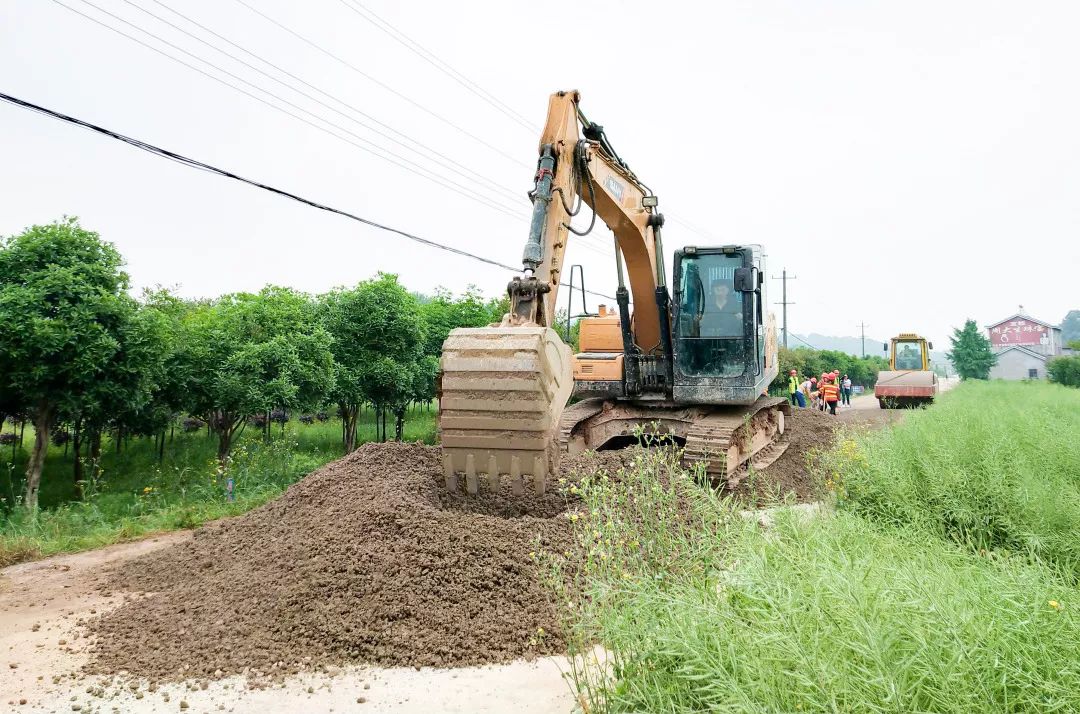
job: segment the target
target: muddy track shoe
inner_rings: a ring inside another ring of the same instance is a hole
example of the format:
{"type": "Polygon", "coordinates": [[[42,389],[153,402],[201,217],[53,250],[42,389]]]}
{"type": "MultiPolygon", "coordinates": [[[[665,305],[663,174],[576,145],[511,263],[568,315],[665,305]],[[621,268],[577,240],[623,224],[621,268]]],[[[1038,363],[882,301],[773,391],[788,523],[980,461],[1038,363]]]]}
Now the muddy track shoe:
{"type": "Polygon", "coordinates": [[[757,468],[763,468],[771,464],[786,448],[786,444],[778,444],[784,432],[784,417],[791,412],[790,402],[781,398],[762,397],[749,407],[727,410],[711,414],[694,423],[687,434],[683,457],[684,466],[690,468],[696,463],[703,463],[706,472],[719,481],[737,480],[737,472],[755,457],[761,455],[757,468]]]}
{"type": "Polygon", "coordinates": [[[477,494],[483,480],[491,491],[498,491],[502,477],[509,477],[515,494],[523,494],[526,480],[531,480],[536,493],[544,493],[548,477],[557,470],[559,459],[557,433],[561,415],[572,389],[571,352],[553,329],[542,327],[455,328],[444,343],[440,364],[438,427],[443,456],[443,467],[447,490],[457,490],[463,476],[467,492],[477,494]]]}

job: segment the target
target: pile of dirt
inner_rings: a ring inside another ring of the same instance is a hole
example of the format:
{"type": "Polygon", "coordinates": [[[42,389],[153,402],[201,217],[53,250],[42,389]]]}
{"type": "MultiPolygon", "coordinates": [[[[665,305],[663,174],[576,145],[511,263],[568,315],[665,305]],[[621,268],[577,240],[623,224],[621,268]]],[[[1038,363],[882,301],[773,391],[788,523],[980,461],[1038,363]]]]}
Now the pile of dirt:
{"type": "Polygon", "coordinates": [[[808,502],[820,499],[820,485],[813,475],[809,462],[814,452],[828,449],[834,442],[836,429],[840,425],[836,417],[814,409],[795,409],[787,419],[785,433],[790,446],[777,460],[762,472],[743,479],[730,493],[754,506],[761,506],[777,500],[792,497],[797,502],[808,502]]]}
{"type": "MultiPolygon", "coordinates": [[[[201,528],[188,543],[126,563],[105,578],[102,589],[152,595],[131,597],[120,607],[87,624],[97,640],[88,672],[98,674],[126,673],[162,680],[213,677],[244,672],[254,676],[285,675],[315,665],[359,663],[393,666],[469,666],[561,651],[562,645],[553,609],[529,553],[539,547],[561,551],[571,546],[570,522],[562,516],[569,503],[552,489],[546,496],[513,497],[506,482],[501,493],[468,497],[443,491],[438,448],[415,444],[369,444],[301,480],[278,499],[243,516],[201,528]]],[[[630,451],[594,454],[590,461],[615,471],[630,455],[630,451]]],[[[569,473],[577,465],[570,459],[563,471],[569,473]]]]}
{"type": "MultiPolygon", "coordinates": [[[[128,673],[153,680],[193,679],[243,673],[255,676],[281,676],[314,666],[348,664],[454,667],[503,662],[522,657],[562,652],[564,646],[549,597],[530,554],[540,547],[558,552],[572,548],[570,522],[561,515],[575,505],[553,488],[544,496],[514,497],[504,479],[500,493],[468,496],[443,490],[439,448],[415,444],[369,444],[301,480],[276,500],[245,515],[199,528],[190,542],[127,562],[105,576],[101,590],[127,593],[124,605],[87,623],[96,642],[87,671],[93,674],[128,673]]],[[[733,491],[752,505],[792,493],[798,501],[813,500],[818,494],[806,460],[809,451],[830,446],[837,419],[812,410],[799,410],[790,419],[789,450],[763,473],[744,481],[733,491]]],[[[633,449],[589,454],[563,463],[564,477],[582,468],[616,471],[633,457],[633,449]]]]}

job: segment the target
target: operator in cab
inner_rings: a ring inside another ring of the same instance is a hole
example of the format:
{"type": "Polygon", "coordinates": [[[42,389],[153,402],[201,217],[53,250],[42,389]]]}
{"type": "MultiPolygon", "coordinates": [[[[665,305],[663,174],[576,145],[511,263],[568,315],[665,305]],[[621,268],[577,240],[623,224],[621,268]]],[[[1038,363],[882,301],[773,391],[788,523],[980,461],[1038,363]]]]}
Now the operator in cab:
{"type": "Polygon", "coordinates": [[[741,296],[734,296],[733,287],[729,280],[717,279],[710,284],[710,298],[707,302],[700,321],[700,336],[713,338],[722,337],[740,337],[743,333],[743,319],[741,301],[741,296]]]}

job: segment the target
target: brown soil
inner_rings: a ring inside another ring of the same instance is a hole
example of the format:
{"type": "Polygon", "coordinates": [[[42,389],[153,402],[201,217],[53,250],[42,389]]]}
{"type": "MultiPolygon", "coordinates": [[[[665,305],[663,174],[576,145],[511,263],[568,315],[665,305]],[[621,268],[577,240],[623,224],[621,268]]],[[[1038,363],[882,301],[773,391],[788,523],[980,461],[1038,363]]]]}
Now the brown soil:
{"type": "Polygon", "coordinates": [[[818,481],[814,478],[811,463],[814,453],[828,448],[834,441],[835,430],[839,424],[837,417],[813,409],[795,409],[787,419],[785,434],[791,444],[781,457],[762,472],[743,478],[731,494],[753,506],[760,506],[792,497],[797,503],[818,500],[820,493],[818,481]]]}
{"type": "MultiPolygon", "coordinates": [[[[316,665],[352,663],[416,666],[465,666],[558,652],[563,648],[552,608],[529,554],[539,547],[561,551],[570,545],[569,522],[560,516],[568,505],[557,493],[515,499],[504,482],[502,493],[468,497],[443,492],[438,449],[417,444],[369,444],[301,480],[278,499],[243,516],[199,529],[188,543],[125,563],[105,577],[102,589],[152,593],[149,597],[131,597],[123,606],[88,623],[98,640],[88,671],[105,675],[123,671],[153,679],[188,679],[249,671],[251,675],[282,675],[316,665]]],[[[627,452],[609,452],[591,457],[614,470],[627,458],[627,452]]]]}
{"type": "MultiPolygon", "coordinates": [[[[243,516],[202,527],[189,542],[124,563],[104,576],[101,591],[127,593],[124,605],[87,622],[96,642],[87,671],[96,674],[128,673],[153,680],[182,680],[247,672],[251,676],[279,676],[314,667],[342,664],[455,667],[492,663],[563,651],[555,614],[529,553],[541,548],[559,552],[571,546],[570,523],[562,515],[571,504],[553,488],[546,496],[513,497],[505,481],[500,493],[470,497],[443,491],[438,448],[414,444],[369,444],[301,480],[278,499],[243,516]]],[[[757,506],[790,494],[800,502],[818,496],[807,455],[831,444],[838,419],[815,411],[799,410],[791,418],[788,451],[764,472],[742,482],[733,494],[757,506]]],[[[634,453],[628,450],[591,454],[564,464],[564,476],[584,466],[616,472],[634,453]]]]}

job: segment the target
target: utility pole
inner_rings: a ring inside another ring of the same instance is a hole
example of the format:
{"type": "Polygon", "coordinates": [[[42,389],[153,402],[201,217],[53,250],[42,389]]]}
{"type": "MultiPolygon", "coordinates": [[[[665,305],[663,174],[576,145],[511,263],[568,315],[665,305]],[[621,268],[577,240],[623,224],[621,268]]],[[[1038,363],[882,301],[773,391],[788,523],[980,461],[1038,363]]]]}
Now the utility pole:
{"type": "Polygon", "coordinates": [[[866,356],[865,349],[865,329],[866,325],[863,321],[862,323],[860,323],[862,346],[862,357],[864,360],[866,356]]]}
{"type": "Polygon", "coordinates": [[[782,320],[783,342],[783,346],[786,350],[788,346],[788,333],[787,306],[796,304],[787,300],[787,281],[797,279],[797,276],[787,276],[786,268],[782,270],[782,275],[779,279],[774,275],[772,279],[782,281],[782,301],[779,303],[773,303],[782,305],[782,320]]]}

